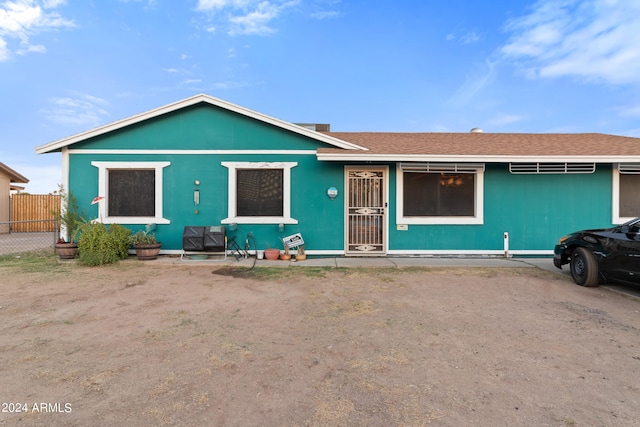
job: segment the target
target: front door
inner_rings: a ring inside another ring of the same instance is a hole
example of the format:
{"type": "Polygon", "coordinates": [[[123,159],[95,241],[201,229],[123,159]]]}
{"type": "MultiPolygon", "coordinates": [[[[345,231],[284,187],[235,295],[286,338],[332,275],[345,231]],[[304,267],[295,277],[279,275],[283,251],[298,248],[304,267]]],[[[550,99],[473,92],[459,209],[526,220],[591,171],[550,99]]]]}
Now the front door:
{"type": "Polygon", "coordinates": [[[386,249],[386,225],[387,221],[386,214],[387,203],[386,196],[386,168],[361,168],[349,167],[345,169],[346,177],[347,198],[346,215],[346,227],[347,255],[359,256],[385,255],[386,249]]]}

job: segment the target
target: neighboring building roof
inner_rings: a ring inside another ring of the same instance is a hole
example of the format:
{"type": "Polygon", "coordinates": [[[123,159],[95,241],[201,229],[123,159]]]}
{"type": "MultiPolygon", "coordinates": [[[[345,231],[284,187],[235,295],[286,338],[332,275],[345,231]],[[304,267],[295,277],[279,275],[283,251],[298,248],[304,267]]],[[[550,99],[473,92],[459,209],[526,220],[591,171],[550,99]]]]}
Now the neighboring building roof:
{"type": "Polygon", "coordinates": [[[22,183],[26,184],[30,181],[28,179],[14,170],[10,168],[4,164],[0,162],[0,172],[4,173],[6,175],[10,178],[10,182],[15,183],[22,183]]]}
{"type": "Polygon", "coordinates": [[[353,151],[322,148],[318,150],[318,159],[330,161],[476,161],[493,162],[541,161],[554,162],[640,162],[640,138],[627,137],[595,133],[573,134],[473,133],[371,133],[331,132],[327,134],[338,139],[368,148],[367,151],[353,151]]]}
{"type": "Polygon", "coordinates": [[[149,119],[173,112],[200,103],[205,103],[237,113],[311,138],[341,149],[358,150],[363,150],[364,148],[335,138],[329,135],[317,132],[298,125],[277,119],[205,94],[199,94],[174,103],[170,104],[102,126],[40,146],[35,148],[36,154],[41,154],[58,151],[67,146],[129,126],[149,119]]]}

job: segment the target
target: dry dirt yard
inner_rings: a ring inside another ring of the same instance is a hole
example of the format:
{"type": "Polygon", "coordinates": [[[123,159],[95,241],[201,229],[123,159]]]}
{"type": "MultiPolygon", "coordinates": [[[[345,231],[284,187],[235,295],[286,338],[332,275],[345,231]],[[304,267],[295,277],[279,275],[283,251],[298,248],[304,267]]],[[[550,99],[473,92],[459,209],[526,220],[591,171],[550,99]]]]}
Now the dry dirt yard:
{"type": "Polygon", "coordinates": [[[0,425],[53,426],[473,426],[633,426],[640,418],[640,301],[603,288],[580,288],[564,276],[536,269],[386,269],[262,268],[249,271],[201,263],[194,265],[131,261],[95,268],[45,261],[15,263],[6,259],[0,262],[0,370],[2,379],[0,425]]]}

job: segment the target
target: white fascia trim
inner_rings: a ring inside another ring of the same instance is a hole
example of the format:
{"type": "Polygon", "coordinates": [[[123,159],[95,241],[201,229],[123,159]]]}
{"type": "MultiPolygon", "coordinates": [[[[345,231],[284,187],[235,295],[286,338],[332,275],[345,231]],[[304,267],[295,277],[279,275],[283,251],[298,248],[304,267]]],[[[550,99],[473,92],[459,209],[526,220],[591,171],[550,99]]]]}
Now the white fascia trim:
{"type": "Polygon", "coordinates": [[[112,149],[68,149],[69,154],[106,154],[129,155],[316,155],[316,150],[203,150],[199,149],[195,150],[175,149],[112,149]]]}
{"type": "Polygon", "coordinates": [[[328,144],[335,147],[352,150],[367,150],[366,148],[311,130],[228,102],[205,94],[200,94],[120,120],[65,138],[35,148],[36,154],[42,154],[57,150],[67,146],[123,128],[140,122],[204,102],[275,126],[328,144]]]}
{"type": "Polygon", "coordinates": [[[163,217],[163,169],[171,164],[169,161],[161,162],[120,162],[98,161],[92,161],[91,165],[98,168],[98,196],[102,196],[105,198],[98,203],[99,217],[100,221],[107,224],[111,223],[126,224],[147,224],[151,223],[162,224],[169,224],[170,220],[163,217]],[[107,208],[108,200],[107,171],[110,169],[155,169],[155,217],[125,217],[107,216],[108,209],[107,208]]]}
{"type": "Polygon", "coordinates": [[[481,155],[450,155],[404,154],[400,155],[388,154],[346,153],[318,153],[317,157],[319,161],[351,161],[400,162],[473,162],[494,163],[527,162],[553,163],[557,162],[576,163],[589,162],[606,164],[610,163],[631,162],[640,162],[640,156],[563,156],[559,155],[549,156],[519,156],[511,155],[507,156],[497,155],[479,156],[481,155]]]}
{"type": "Polygon", "coordinates": [[[404,187],[403,172],[398,163],[396,166],[396,219],[397,224],[424,225],[480,225],[484,224],[484,172],[480,171],[475,173],[475,197],[474,204],[475,216],[471,217],[463,216],[413,217],[405,217],[403,210],[404,187]]]}
{"type": "Polygon", "coordinates": [[[222,224],[229,224],[233,223],[242,224],[298,224],[297,220],[291,217],[291,169],[297,166],[298,162],[221,162],[222,166],[228,168],[228,217],[221,221],[222,224]],[[237,169],[283,169],[283,217],[247,217],[237,216],[237,169]]]}

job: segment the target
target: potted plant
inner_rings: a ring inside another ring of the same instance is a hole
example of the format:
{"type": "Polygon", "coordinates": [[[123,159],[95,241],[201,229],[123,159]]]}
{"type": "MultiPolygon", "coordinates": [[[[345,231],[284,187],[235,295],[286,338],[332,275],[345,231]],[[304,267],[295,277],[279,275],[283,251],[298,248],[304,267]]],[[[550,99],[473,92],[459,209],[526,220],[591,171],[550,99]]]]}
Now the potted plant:
{"type": "Polygon", "coordinates": [[[134,249],[137,257],[141,260],[151,260],[156,259],[159,254],[161,246],[161,243],[157,241],[155,235],[144,230],[140,230],[130,236],[130,242],[134,249]]]}
{"type": "Polygon", "coordinates": [[[283,241],[284,252],[280,255],[280,259],[283,260],[290,260],[291,258],[291,256],[289,248],[286,242],[283,241]]]}
{"type": "Polygon", "coordinates": [[[296,260],[298,261],[305,260],[306,258],[305,248],[304,245],[301,245],[297,247],[297,249],[296,260]]]}
{"type": "Polygon", "coordinates": [[[66,240],[60,236],[55,245],[56,252],[60,259],[73,259],[77,256],[78,250],[78,245],[76,240],[79,229],[84,222],[78,206],[77,200],[71,192],[65,192],[62,186],[59,186],[59,193],[61,197],[61,205],[59,210],[51,211],[58,224],[58,232],[61,227],[66,235],[66,240]]]}
{"type": "Polygon", "coordinates": [[[264,255],[267,260],[276,260],[279,258],[280,254],[280,250],[278,249],[268,247],[264,252],[264,255]]]}

